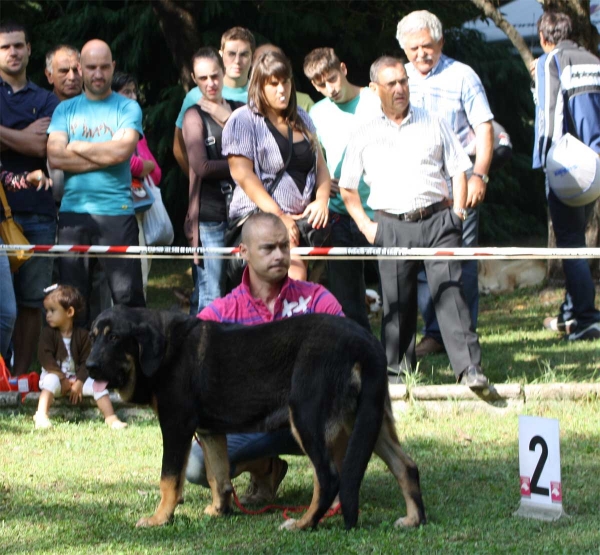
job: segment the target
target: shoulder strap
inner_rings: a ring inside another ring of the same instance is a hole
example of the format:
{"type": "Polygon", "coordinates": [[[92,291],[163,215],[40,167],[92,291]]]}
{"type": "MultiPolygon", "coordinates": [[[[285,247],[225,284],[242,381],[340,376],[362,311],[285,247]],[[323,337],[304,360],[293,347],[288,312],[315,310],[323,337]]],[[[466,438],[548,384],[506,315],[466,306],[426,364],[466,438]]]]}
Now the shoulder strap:
{"type": "Polygon", "coordinates": [[[199,105],[195,104],[193,106],[202,119],[203,124],[203,128],[204,140],[207,152],[209,159],[214,160],[221,159],[216,145],[216,141],[214,137],[214,133],[212,131],[209,136],[209,130],[212,130],[212,125],[214,124],[205,112],[201,109],[199,105]]]}
{"type": "Polygon", "coordinates": [[[270,187],[267,191],[271,197],[274,193],[279,184],[280,181],[288,167],[292,156],[293,144],[293,133],[292,126],[288,124],[288,155],[283,168],[278,173],[275,178],[270,187]]]}

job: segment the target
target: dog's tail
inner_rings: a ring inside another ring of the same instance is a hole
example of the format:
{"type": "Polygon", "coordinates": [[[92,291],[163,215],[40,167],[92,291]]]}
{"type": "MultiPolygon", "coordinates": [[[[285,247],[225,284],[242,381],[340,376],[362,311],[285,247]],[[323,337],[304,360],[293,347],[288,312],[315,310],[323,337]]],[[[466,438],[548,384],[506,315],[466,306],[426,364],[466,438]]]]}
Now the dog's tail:
{"type": "Polygon", "coordinates": [[[356,524],[358,519],[359,493],[361,483],[381,429],[388,384],[387,375],[387,364],[385,354],[380,344],[376,350],[377,356],[373,356],[373,350],[369,350],[370,358],[364,357],[360,360],[361,370],[361,387],[357,402],[357,408],[353,430],[350,435],[346,454],[344,458],[340,480],[340,499],[346,530],[352,529],[356,524]]]}

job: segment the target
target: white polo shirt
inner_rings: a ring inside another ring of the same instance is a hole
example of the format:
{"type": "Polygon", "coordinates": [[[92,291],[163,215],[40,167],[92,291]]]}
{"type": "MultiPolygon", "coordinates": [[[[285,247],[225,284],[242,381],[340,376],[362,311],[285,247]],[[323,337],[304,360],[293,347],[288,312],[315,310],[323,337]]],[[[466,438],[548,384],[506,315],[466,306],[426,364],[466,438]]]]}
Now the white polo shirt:
{"type": "Polygon", "coordinates": [[[422,109],[410,106],[407,116],[399,126],[383,114],[355,129],[348,144],[343,164],[339,186],[348,189],[357,189],[361,176],[371,189],[367,204],[373,209],[399,214],[426,207],[451,197],[446,180],[471,168],[471,162],[448,123],[422,109]]]}

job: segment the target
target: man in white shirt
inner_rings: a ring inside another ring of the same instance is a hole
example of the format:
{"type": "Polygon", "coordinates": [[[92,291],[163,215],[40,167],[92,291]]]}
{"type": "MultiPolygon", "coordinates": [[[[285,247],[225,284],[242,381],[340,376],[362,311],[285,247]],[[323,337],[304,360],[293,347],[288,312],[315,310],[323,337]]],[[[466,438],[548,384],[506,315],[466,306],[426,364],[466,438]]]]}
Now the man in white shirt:
{"type": "MultiPolygon", "coordinates": [[[[397,58],[381,57],[371,65],[370,88],[380,97],[382,108],[381,116],[357,128],[350,138],[344,160],[339,186],[349,214],[370,243],[380,247],[452,248],[461,246],[462,224],[466,216],[467,184],[465,172],[472,165],[449,125],[424,110],[411,106],[407,73],[402,62],[397,58]],[[358,188],[361,175],[372,190],[367,203],[375,212],[375,222],[368,218],[361,203],[358,188]],[[446,178],[452,178],[453,198],[451,202],[446,178]]],[[[453,370],[459,382],[476,390],[486,389],[489,384],[481,369],[481,351],[477,335],[474,331],[461,286],[461,266],[459,261],[434,259],[425,261],[426,273],[442,335],[453,370]]],[[[417,315],[417,274],[421,262],[412,260],[380,260],[379,265],[383,296],[383,325],[382,336],[389,366],[398,373],[403,359],[414,368],[416,360],[412,339],[416,329],[417,315]]]]}
{"type": "MultiPolygon", "coordinates": [[[[479,219],[479,207],[484,199],[489,179],[488,175],[493,153],[493,118],[482,82],[472,68],[443,54],[443,29],[439,18],[429,11],[419,10],[410,13],[398,23],[397,38],[409,61],[406,65],[412,106],[419,107],[449,123],[468,155],[472,157],[474,165],[467,173],[467,197],[465,206],[467,213],[463,226],[462,247],[476,247],[478,243],[479,219]]],[[[433,308],[432,299],[424,272],[420,272],[418,302],[425,324],[424,337],[416,347],[417,356],[444,351],[444,346],[433,308]]],[[[462,261],[462,277],[465,294],[474,330],[477,326],[479,297],[478,292],[478,264],[476,260],[462,261]]]]}

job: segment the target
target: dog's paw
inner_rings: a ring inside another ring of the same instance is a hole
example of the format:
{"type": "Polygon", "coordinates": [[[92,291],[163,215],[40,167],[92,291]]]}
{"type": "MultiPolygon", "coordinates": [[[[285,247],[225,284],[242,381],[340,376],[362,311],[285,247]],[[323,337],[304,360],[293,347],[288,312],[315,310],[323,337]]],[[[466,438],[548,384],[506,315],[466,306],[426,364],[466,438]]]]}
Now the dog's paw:
{"type": "Polygon", "coordinates": [[[279,530],[297,531],[299,529],[296,524],[298,520],[294,519],[289,519],[279,526],[279,530]]]}
{"type": "Polygon", "coordinates": [[[407,516],[400,518],[394,522],[394,527],[399,528],[414,528],[419,526],[423,523],[418,520],[418,518],[410,518],[407,516]]]}
{"type": "Polygon", "coordinates": [[[225,506],[218,507],[218,506],[212,504],[207,506],[204,510],[204,514],[213,517],[220,517],[228,514],[232,512],[231,507],[225,506]]]}
{"type": "Polygon", "coordinates": [[[158,517],[154,515],[150,517],[144,517],[138,520],[135,527],[146,527],[161,526],[169,523],[170,518],[158,517]]]}

